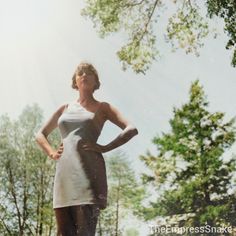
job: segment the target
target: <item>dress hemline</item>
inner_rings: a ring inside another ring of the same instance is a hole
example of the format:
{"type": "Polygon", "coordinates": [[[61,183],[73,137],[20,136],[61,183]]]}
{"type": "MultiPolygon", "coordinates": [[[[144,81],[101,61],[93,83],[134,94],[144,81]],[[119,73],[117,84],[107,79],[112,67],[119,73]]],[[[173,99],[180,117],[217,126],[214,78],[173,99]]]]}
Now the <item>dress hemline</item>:
{"type": "Polygon", "coordinates": [[[78,202],[70,203],[59,205],[53,206],[53,209],[61,208],[66,207],[74,206],[79,205],[83,205],[87,204],[92,205],[99,205],[97,206],[101,209],[105,209],[107,207],[104,207],[100,202],[100,204],[95,202],[91,202],[91,201],[89,202],[78,202]]]}

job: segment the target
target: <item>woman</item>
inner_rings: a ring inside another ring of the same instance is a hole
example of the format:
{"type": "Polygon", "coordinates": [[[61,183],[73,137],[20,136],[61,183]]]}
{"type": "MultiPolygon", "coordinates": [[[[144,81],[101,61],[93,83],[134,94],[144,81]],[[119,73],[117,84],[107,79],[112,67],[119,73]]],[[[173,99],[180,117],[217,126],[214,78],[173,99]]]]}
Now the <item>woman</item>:
{"type": "Polygon", "coordinates": [[[61,106],[57,110],[43,127],[39,131],[36,136],[36,140],[43,150],[51,159],[56,160],[56,171],[54,180],[53,199],[53,207],[55,211],[58,231],[57,236],[68,236],[81,235],[79,236],[95,235],[97,220],[101,209],[105,209],[107,205],[107,183],[105,163],[102,153],[110,151],[124,144],[134,136],[138,134],[137,129],[121,115],[119,111],[109,103],[96,100],[93,95],[94,91],[100,87],[100,81],[96,69],[90,63],[81,63],[77,68],[72,79],[72,88],[78,90],[80,96],[77,100],[61,106]],[[122,129],[122,131],[116,138],[106,145],[101,145],[96,142],[107,119],[122,129]],[[58,150],[54,150],[48,141],[47,136],[58,126],[63,140],[58,150]]]}

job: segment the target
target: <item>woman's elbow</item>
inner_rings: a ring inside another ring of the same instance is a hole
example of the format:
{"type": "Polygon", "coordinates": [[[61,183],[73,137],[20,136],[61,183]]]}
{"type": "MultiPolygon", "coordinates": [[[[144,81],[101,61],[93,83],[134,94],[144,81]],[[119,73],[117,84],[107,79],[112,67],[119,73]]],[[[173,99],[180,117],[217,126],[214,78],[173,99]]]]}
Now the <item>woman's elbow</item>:
{"type": "Polygon", "coordinates": [[[41,136],[40,132],[37,132],[34,136],[34,140],[38,143],[39,143],[40,137],[41,136]]]}
{"type": "Polygon", "coordinates": [[[40,144],[42,139],[43,133],[40,131],[38,131],[35,135],[34,137],[36,142],[39,144],[40,144]]]}
{"type": "Polygon", "coordinates": [[[132,135],[132,137],[138,134],[138,130],[135,126],[131,125],[130,127],[130,131],[132,135]]]}
{"type": "Polygon", "coordinates": [[[134,135],[134,136],[138,134],[138,129],[135,127],[133,131],[134,135]]]}

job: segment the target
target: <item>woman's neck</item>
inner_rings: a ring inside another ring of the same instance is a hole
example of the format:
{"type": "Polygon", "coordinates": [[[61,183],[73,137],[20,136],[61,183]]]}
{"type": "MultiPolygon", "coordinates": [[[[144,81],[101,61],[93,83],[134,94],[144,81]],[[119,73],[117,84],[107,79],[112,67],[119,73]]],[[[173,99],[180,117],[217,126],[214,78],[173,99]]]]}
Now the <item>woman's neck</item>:
{"type": "Polygon", "coordinates": [[[94,98],[92,93],[91,92],[83,91],[79,91],[79,98],[77,100],[79,103],[85,106],[86,106],[96,101],[94,98]]]}

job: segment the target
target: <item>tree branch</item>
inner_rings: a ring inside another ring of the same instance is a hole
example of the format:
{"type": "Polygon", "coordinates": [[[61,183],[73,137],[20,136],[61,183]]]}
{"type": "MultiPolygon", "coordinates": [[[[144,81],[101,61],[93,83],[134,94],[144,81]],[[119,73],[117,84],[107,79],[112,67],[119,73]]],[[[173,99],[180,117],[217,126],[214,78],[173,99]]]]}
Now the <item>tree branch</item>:
{"type": "MultiPolygon", "coordinates": [[[[0,217],[0,219],[3,225],[7,231],[10,236],[12,235],[10,230],[7,225],[4,221],[4,217],[0,217]]],[[[1,209],[1,210],[4,209],[6,213],[5,207],[4,207],[1,205],[2,206],[1,209]]]]}
{"type": "Polygon", "coordinates": [[[14,190],[14,182],[12,172],[10,168],[9,169],[9,180],[11,185],[10,189],[11,187],[11,193],[13,197],[15,206],[16,206],[17,214],[18,218],[18,222],[20,233],[22,233],[21,230],[21,214],[17,203],[17,199],[16,194],[14,190]]]}
{"type": "Polygon", "coordinates": [[[154,13],[156,8],[159,1],[160,0],[156,0],[154,3],[154,4],[151,11],[149,12],[150,14],[148,15],[148,19],[145,24],[144,27],[144,29],[137,43],[138,44],[139,44],[141,40],[142,40],[144,36],[147,31],[148,26],[150,23],[152,17],[154,13]]]}
{"type": "Polygon", "coordinates": [[[140,2],[133,3],[129,3],[122,6],[123,7],[134,7],[142,4],[145,0],[141,0],[140,2]]]}

